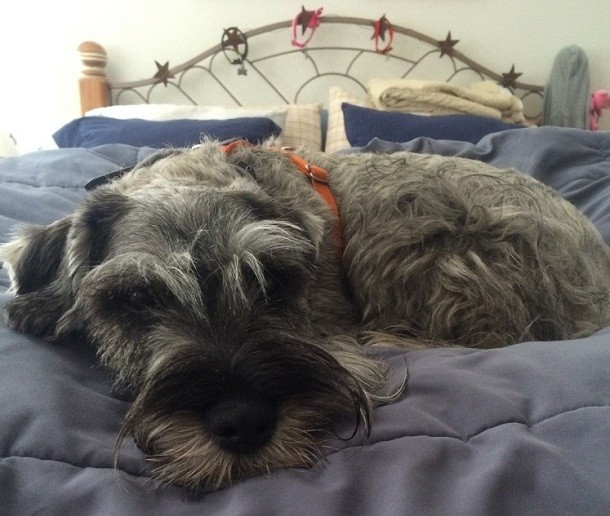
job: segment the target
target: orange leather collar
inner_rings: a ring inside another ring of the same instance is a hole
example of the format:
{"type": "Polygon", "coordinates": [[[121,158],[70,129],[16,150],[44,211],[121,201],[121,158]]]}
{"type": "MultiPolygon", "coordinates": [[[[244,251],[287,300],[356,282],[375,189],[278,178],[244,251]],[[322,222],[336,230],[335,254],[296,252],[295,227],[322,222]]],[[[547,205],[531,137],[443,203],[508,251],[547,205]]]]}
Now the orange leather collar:
{"type": "MultiPolygon", "coordinates": [[[[308,162],[303,158],[293,153],[291,148],[281,148],[279,151],[286,154],[292,161],[296,167],[302,174],[308,178],[312,186],[328,205],[335,218],[335,237],[337,244],[339,257],[342,258],[344,249],[344,245],[341,227],[339,209],[335,198],[329,186],[328,177],[328,172],[324,169],[308,162]]],[[[229,154],[238,147],[253,147],[254,145],[245,140],[236,140],[224,145],[221,149],[225,154],[229,154]]]]}

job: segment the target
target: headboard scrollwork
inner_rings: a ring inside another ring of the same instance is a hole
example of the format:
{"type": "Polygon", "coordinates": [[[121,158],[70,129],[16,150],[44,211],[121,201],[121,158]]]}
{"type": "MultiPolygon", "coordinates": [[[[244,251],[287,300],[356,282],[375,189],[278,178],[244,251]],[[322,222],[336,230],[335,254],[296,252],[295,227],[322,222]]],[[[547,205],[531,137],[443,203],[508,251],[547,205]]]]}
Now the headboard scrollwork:
{"type": "Polygon", "coordinates": [[[436,80],[464,85],[479,80],[490,80],[508,88],[523,101],[528,118],[537,118],[542,110],[543,87],[522,82],[514,64],[506,73],[498,73],[466,56],[456,48],[458,41],[448,33],[445,39],[439,40],[411,29],[393,25],[394,39],[391,52],[379,53],[371,43],[374,22],[367,19],[336,16],[323,16],[316,38],[304,49],[289,46],[291,21],[280,22],[243,32],[249,51],[239,61],[240,70],[227,55],[228,47],[222,42],[176,67],[157,63],[157,72],[151,78],[127,82],[107,83],[104,72],[106,58],[104,48],[90,41],[79,46],[84,67],[81,79],[81,101],[83,112],[96,107],[113,104],[155,103],[260,105],[264,104],[318,102],[326,97],[328,86],[338,82],[354,92],[366,91],[366,82],[373,77],[395,77],[436,80]]]}

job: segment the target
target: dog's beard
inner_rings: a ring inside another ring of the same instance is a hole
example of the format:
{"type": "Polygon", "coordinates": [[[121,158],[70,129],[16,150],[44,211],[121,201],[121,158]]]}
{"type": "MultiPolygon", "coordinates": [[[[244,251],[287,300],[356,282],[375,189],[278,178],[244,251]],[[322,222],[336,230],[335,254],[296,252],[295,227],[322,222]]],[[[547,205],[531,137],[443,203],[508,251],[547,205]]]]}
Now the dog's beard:
{"type": "Polygon", "coordinates": [[[288,467],[312,467],[321,455],[320,440],[321,429],[327,427],[330,421],[324,421],[318,414],[306,411],[301,407],[286,407],[282,410],[272,439],[261,449],[248,454],[237,454],[221,449],[197,415],[188,412],[159,415],[134,421],[139,411],[131,411],[121,433],[121,439],[128,433],[132,433],[138,446],[145,451],[153,473],[159,482],[180,485],[194,491],[207,488],[216,489],[248,477],[288,467]]]}
{"type": "Polygon", "coordinates": [[[337,358],[317,344],[299,339],[278,340],[278,335],[274,334],[275,341],[244,346],[240,356],[233,356],[234,371],[218,371],[218,365],[185,355],[168,360],[162,368],[156,363],[155,371],[144,384],[125,419],[118,441],[117,454],[124,439],[130,435],[146,455],[155,478],[162,483],[178,484],[195,491],[218,488],[248,477],[288,467],[311,467],[321,457],[329,430],[339,415],[352,421],[354,435],[361,429],[366,436],[369,431],[372,406],[383,399],[375,393],[383,383],[384,372],[380,364],[355,352],[337,351],[337,358]],[[219,438],[210,428],[207,412],[218,402],[227,399],[227,392],[243,400],[264,399],[273,406],[276,416],[269,439],[243,452],[227,449],[219,438]],[[230,387],[221,379],[233,375],[230,387]]]}

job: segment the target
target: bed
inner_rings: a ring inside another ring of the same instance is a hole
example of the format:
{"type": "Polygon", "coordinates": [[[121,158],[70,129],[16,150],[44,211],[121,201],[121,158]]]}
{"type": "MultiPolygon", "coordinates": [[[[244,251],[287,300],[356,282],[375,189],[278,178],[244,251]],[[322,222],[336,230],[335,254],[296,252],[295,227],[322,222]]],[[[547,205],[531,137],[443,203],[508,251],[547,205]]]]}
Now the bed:
{"type": "MultiPolygon", "coordinates": [[[[288,469],[249,479],[220,490],[194,494],[174,486],[155,486],[142,452],[128,439],[114,465],[115,441],[130,401],[112,396],[108,374],[96,364],[95,351],[78,339],[58,346],[12,331],[0,322],[0,511],[4,514],[379,514],[609,514],[610,498],[610,327],[577,341],[525,342],[504,349],[484,350],[460,348],[407,351],[399,349],[371,350],[390,363],[391,383],[397,388],[408,370],[407,392],[398,401],[374,410],[372,435],[343,439],[351,430],[339,425],[320,462],[310,469],[288,469]]],[[[588,216],[610,245],[610,135],[576,129],[526,126],[539,117],[544,88],[520,82],[514,65],[499,74],[463,55],[450,33],[437,38],[393,25],[393,40],[372,41],[376,21],[326,16],[305,49],[290,46],[290,20],[245,32],[233,27],[223,34],[221,43],[176,68],[158,61],[153,78],[124,83],[109,82],[105,74],[106,56],[102,47],[89,41],[80,48],[85,69],[80,82],[84,116],[59,129],[54,138],[60,147],[0,160],[0,243],[6,242],[19,224],[48,224],[71,212],[87,195],[84,185],[93,178],[135,165],[160,147],[192,145],[203,135],[222,140],[238,136],[254,142],[278,136],[284,145],[323,148],[328,152],[394,152],[399,150],[465,157],[503,167],[516,167],[551,186],[588,216]],[[441,102],[442,95],[470,101],[498,110],[487,116],[441,102]],[[490,97],[508,102],[509,108],[488,106],[490,97]],[[487,83],[473,91],[471,85],[483,80],[487,83]],[[281,73],[291,61],[293,73],[281,73]]],[[[7,270],[0,269],[0,310],[11,298],[7,270]]]]}

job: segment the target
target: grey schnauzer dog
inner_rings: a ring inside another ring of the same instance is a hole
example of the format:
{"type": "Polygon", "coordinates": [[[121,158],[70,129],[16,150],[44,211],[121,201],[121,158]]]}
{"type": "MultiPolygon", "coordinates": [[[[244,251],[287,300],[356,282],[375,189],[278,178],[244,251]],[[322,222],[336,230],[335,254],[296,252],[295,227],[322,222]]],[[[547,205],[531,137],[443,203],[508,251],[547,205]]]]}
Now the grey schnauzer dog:
{"type": "Polygon", "coordinates": [[[197,490],[219,487],[243,478],[284,467],[311,466],[320,456],[326,432],[338,416],[352,417],[368,432],[372,408],[398,394],[387,392],[384,365],[364,353],[368,345],[498,347],[526,340],[554,340],[588,335],[610,322],[610,251],[590,222],[551,189],[517,171],[501,170],[470,160],[407,153],[334,156],[305,151],[306,164],[300,168],[293,155],[267,145],[224,150],[214,141],[190,150],[172,152],[94,190],[77,212],[47,227],[29,227],[2,249],[1,256],[9,265],[16,295],[4,313],[11,328],[57,341],[76,332],[96,344],[100,360],[114,376],[117,388],[133,392],[134,400],[120,432],[119,443],[131,435],[146,455],[157,479],[197,490]],[[328,172],[328,179],[316,175],[314,163],[328,172]]]}

